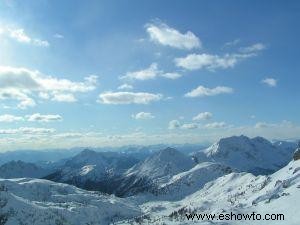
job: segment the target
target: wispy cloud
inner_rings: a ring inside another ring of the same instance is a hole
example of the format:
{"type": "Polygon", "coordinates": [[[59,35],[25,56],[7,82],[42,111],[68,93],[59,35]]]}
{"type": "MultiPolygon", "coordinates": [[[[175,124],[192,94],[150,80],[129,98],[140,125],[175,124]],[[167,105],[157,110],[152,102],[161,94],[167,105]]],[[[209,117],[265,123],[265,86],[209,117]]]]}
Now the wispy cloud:
{"type": "Polygon", "coordinates": [[[99,95],[99,99],[98,101],[99,103],[108,104],[149,104],[149,103],[161,100],[163,96],[160,94],[156,94],[144,92],[104,92],[99,95]]]}
{"type": "Polygon", "coordinates": [[[52,115],[53,114],[45,114],[45,115],[38,113],[34,113],[36,114],[28,115],[26,116],[27,120],[31,122],[51,122],[62,121],[62,117],[60,115],[56,114],[52,115]]]}
{"type": "Polygon", "coordinates": [[[212,122],[214,123],[209,123],[205,125],[205,128],[212,129],[218,128],[222,128],[226,127],[226,123],[224,122],[212,122]]]}
{"type": "Polygon", "coordinates": [[[177,120],[172,120],[169,122],[168,129],[172,130],[173,129],[179,128],[181,125],[179,121],[177,120]]]}
{"type": "Polygon", "coordinates": [[[276,87],[277,85],[277,80],[273,78],[266,78],[261,81],[261,82],[269,86],[270,87],[276,87]]]}
{"type": "Polygon", "coordinates": [[[176,79],[181,77],[181,74],[177,73],[164,73],[164,71],[158,69],[158,67],[157,63],[152,63],[148,68],[132,72],[125,73],[127,74],[125,75],[120,77],[120,79],[139,80],[147,80],[154,79],[158,77],[163,77],[169,79],[176,79]]]}
{"type": "Polygon", "coordinates": [[[186,96],[184,97],[198,97],[213,96],[221,94],[230,94],[234,92],[234,91],[232,88],[224,86],[218,86],[214,88],[209,88],[202,86],[198,86],[197,88],[192,90],[184,95],[186,96]]]}
{"type": "Polygon", "coordinates": [[[23,28],[15,28],[8,26],[2,26],[0,29],[1,30],[0,34],[5,35],[6,37],[16,41],[20,43],[26,44],[30,44],[41,47],[49,47],[50,45],[50,44],[47,40],[43,40],[38,38],[34,38],[27,34],[23,28]]]}
{"type": "Polygon", "coordinates": [[[0,115],[0,122],[4,122],[9,123],[13,122],[22,121],[23,119],[24,118],[20,116],[16,116],[8,114],[2,114],[4,115],[0,115]]]}
{"type": "Polygon", "coordinates": [[[174,48],[190,50],[196,48],[200,48],[202,44],[201,43],[200,39],[193,33],[190,31],[185,32],[187,33],[182,33],[175,29],[168,26],[167,24],[163,23],[158,23],[156,24],[150,23],[146,25],[146,30],[149,35],[151,40],[162,45],[167,46],[174,47],[174,48]]]}
{"type": "Polygon", "coordinates": [[[147,112],[139,112],[139,113],[132,115],[132,119],[133,118],[137,120],[143,120],[152,119],[156,117],[151,113],[147,112]]]}
{"type": "Polygon", "coordinates": [[[197,129],[198,127],[199,126],[195,123],[185,123],[187,124],[183,124],[181,127],[181,129],[197,129]]]}
{"type": "Polygon", "coordinates": [[[239,39],[235,39],[232,41],[226,42],[223,47],[224,48],[228,48],[234,46],[235,46],[240,43],[241,40],[239,39]]]}
{"type": "Polygon", "coordinates": [[[70,102],[68,103],[76,102],[77,100],[73,94],[69,93],[53,93],[53,97],[51,99],[52,101],[61,102],[70,102]]]}
{"type": "Polygon", "coordinates": [[[181,58],[176,58],[174,61],[177,67],[180,67],[189,70],[208,69],[206,70],[213,71],[217,69],[225,69],[232,68],[239,62],[244,59],[249,58],[255,56],[255,54],[249,54],[251,53],[243,54],[226,54],[222,56],[218,55],[213,55],[204,53],[202,54],[190,54],[185,57],[181,58]]]}
{"type": "Polygon", "coordinates": [[[196,129],[198,128],[198,124],[194,123],[185,123],[181,124],[181,122],[177,120],[172,120],[169,122],[168,129],[172,130],[177,129],[182,129],[189,130],[196,129]]]}
{"type": "Polygon", "coordinates": [[[0,129],[0,134],[6,135],[11,134],[29,134],[40,135],[54,133],[55,131],[55,129],[51,128],[45,128],[27,127],[19,127],[21,128],[9,129],[0,129]]]}
{"type": "Polygon", "coordinates": [[[185,57],[177,58],[174,61],[176,66],[189,70],[206,69],[210,71],[214,71],[218,69],[227,69],[235,67],[238,63],[245,59],[257,56],[258,52],[263,50],[267,47],[260,43],[258,43],[253,45],[241,48],[240,49],[240,53],[235,53],[229,54],[229,53],[222,55],[202,53],[203,54],[190,54],[185,57]]]}
{"type": "Polygon", "coordinates": [[[183,76],[182,75],[182,74],[174,72],[172,73],[165,73],[161,74],[161,76],[169,79],[174,79],[172,80],[177,79],[183,76]]]}
{"type": "Polygon", "coordinates": [[[120,90],[129,90],[133,89],[133,86],[129,84],[126,83],[121,85],[117,88],[120,90]]]}
{"type": "Polygon", "coordinates": [[[57,33],[53,35],[53,37],[59,39],[63,39],[65,37],[61,34],[57,33]]]}
{"type": "Polygon", "coordinates": [[[240,48],[240,51],[244,53],[251,53],[261,51],[267,48],[266,47],[264,44],[260,43],[256,43],[254,44],[249,46],[243,47],[240,48]]]}
{"type": "Polygon", "coordinates": [[[194,122],[195,121],[204,120],[208,120],[212,118],[213,114],[209,112],[203,112],[201,113],[200,113],[197,115],[193,117],[194,122]]]}

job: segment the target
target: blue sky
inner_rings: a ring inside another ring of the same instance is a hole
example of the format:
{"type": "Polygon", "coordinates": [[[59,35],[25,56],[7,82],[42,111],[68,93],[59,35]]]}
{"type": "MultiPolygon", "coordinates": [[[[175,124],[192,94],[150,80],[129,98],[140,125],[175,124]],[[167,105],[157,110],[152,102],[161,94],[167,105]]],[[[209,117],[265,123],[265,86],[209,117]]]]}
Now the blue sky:
{"type": "Polygon", "coordinates": [[[196,143],[214,141],[223,136],[245,134],[251,136],[261,135],[271,139],[299,139],[300,129],[299,107],[300,103],[299,50],[299,39],[300,3],[296,1],[250,1],[174,1],[23,1],[5,0],[0,3],[0,145],[3,150],[30,148],[34,149],[64,147],[168,143],[196,143]]]}

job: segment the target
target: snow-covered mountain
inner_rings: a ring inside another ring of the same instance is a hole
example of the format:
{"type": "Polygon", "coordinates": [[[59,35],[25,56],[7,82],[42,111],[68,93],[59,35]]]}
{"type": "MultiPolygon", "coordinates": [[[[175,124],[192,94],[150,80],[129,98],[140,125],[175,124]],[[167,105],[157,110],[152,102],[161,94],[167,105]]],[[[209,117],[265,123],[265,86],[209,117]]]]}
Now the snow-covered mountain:
{"type": "Polygon", "coordinates": [[[134,195],[140,193],[147,192],[156,193],[160,185],[166,182],[174,175],[190,169],[196,164],[192,159],[192,158],[172,148],[166,148],[159,151],[150,156],[143,161],[135,165],[131,168],[126,171],[123,175],[115,179],[113,182],[119,184],[116,188],[114,193],[119,196],[127,196],[134,195]]]}
{"type": "MultiPolygon", "coordinates": [[[[46,178],[61,182],[70,183],[83,188],[96,191],[88,191],[69,185],[45,180],[28,178],[10,179],[0,179],[0,224],[11,225],[31,224],[36,225],[48,225],[67,224],[71,225],[84,224],[94,225],[103,224],[137,225],[146,224],[174,225],[191,224],[185,217],[186,213],[250,213],[254,212],[262,214],[283,213],[286,221],[272,221],[272,224],[281,224],[296,225],[300,224],[297,207],[300,200],[300,148],[292,150],[281,144],[277,145],[259,137],[251,139],[243,136],[222,139],[217,143],[195,155],[196,163],[191,157],[172,148],[168,148],[155,152],[143,161],[138,162],[128,154],[118,153],[102,153],[86,150],[66,161],[60,169],[46,178]],[[99,190],[108,193],[112,193],[123,198],[101,193],[99,190]],[[289,157],[290,162],[278,170],[289,157]],[[255,175],[266,172],[270,175],[255,175]],[[271,169],[277,172],[270,174],[271,169]]],[[[205,221],[197,220],[192,224],[218,224],[227,225],[244,224],[248,225],[247,221],[205,221]]],[[[248,224],[254,225],[269,224],[269,221],[252,221],[248,224]]]]}
{"type": "Polygon", "coordinates": [[[199,151],[195,156],[198,161],[212,161],[221,163],[242,171],[250,172],[254,174],[268,174],[277,170],[287,164],[291,158],[294,149],[290,148],[291,147],[282,146],[278,143],[275,145],[265,139],[261,137],[249,138],[245,136],[231,136],[233,137],[223,138],[219,140],[219,141],[203,151],[199,151]]]}
{"type": "Polygon", "coordinates": [[[271,223],[281,225],[281,224],[296,225],[300,224],[300,219],[298,216],[300,196],[300,160],[292,160],[288,165],[271,175],[267,176],[256,176],[250,173],[231,173],[218,178],[208,183],[201,189],[179,201],[164,201],[160,200],[146,201],[140,205],[145,216],[138,220],[124,221],[117,224],[163,224],[167,225],[198,224],[222,224],[226,225],[239,224],[268,225],[271,221],[255,220],[248,221],[242,220],[223,221],[223,224],[219,221],[197,220],[196,218],[193,222],[186,220],[186,213],[197,213],[201,214],[208,213],[212,214],[229,213],[247,213],[251,214],[253,212],[261,214],[263,219],[264,214],[276,214],[280,213],[284,215],[284,221],[277,220],[272,220],[271,223]]]}
{"type": "Polygon", "coordinates": [[[64,165],[60,169],[53,173],[45,177],[45,178],[53,181],[71,184],[76,186],[82,188],[89,190],[97,190],[102,191],[108,193],[113,193],[112,184],[110,184],[108,180],[125,172],[129,168],[134,165],[139,161],[133,157],[129,155],[120,153],[112,152],[97,152],[90,150],[86,149],[77,155],[66,161],[64,165]]]}
{"type": "Polygon", "coordinates": [[[36,179],[23,178],[21,179],[14,179],[8,180],[0,179],[0,216],[1,224],[10,225],[19,225],[23,224],[38,225],[56,225],[60,224],[79,225],[85,224],[96,225],[105,225],[122,219],[131,218],[140,215],[140,209],[128,200],[122,199],[112,196],[102,194],[98,192],[92,192],[83,190],[70,185],[57,183],[49,181],[36,179]]]}
{"type": "Polygon", "coordinates": [[[42,168],[32,163],[28,163],[18,160],[20,161],[11,161],[0,166],[0,178],[21,178],[23,177],[40,178],[50,173],[50,171],[42,168]]]}
{"type": "Polygon", "coordinates": [[[59,149],[39,150],[22,150],[12,151],[0,152],[0,165],[12,161],[16,161],[20,160],[24,162],[28,162],[35,163],[35,164],[40,161],[45,161],[52,162],[60,160],[66,158],[72,157],[82,151],[82,148],[75,148],[71,149],[59,149]]]}
{"type": "Polygon", "coordinates": [[[144,160],[131,168],[125,173],[126,176],[135,175],[141,177],[147,177],[153,180],[164,178],[165,179],[170,177],[181,172],[186,171],[192,168],[195,164],[191,157],[187,156],[173,148],[166,148],[149,157],[144,160]]]}

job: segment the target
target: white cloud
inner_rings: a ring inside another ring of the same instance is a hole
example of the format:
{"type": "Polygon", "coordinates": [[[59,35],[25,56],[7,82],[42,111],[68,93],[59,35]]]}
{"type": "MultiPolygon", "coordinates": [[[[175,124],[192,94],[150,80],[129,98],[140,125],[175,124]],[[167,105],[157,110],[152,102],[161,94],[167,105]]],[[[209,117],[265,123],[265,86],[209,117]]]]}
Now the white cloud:
{"type": "Polygon", "coordinates": [[[261,122],[257,122],[254,126],[255,129],[274,129],[274,131],[277,131],[284,128],[296,128],[297,126],[290,121],[284,120],[279,123],[273,123],[261,122]]]}
{"type": "Polygon", "coordinates": [[[64,93],[54,93],[53,96],[52,100],[51,98],[52,101],[63,102],[76,102],[77,100],[73,94],[67,93],[68,94],[64,93]]]}
{"type": "Polygon", "coordinates": [[[207,124],[206,123],[205,128],[213,129],[214,128],[223,128],[227,125],[226,124],[225,122],[215,122],[207,124]]]}
{"type": "Polygon", "coordinates": [[[59,39],[63,39],[65,37],[61,34],[57,33],[53,35],[53,37],[59,39]]]}
{"type": "Polygon", "coordinates": [[[214,88],[209,88],[202,86],[198,86],[197,88],[192,90],[184,95],[186,96],[184,97],[200,97],[209,96],[213,96],[221,94],[228,94],[233,93],[234,90],[232,88],[223,86],[218,86],[214,88]]]}
{"type": "Polygon", "coordinates": [[[0,129],[0,134],[8,135],[11,134],[31,134],[35,135],[50,134],[55,132],[55,129],[51,128],[45,128],[27,127],[19,127],[21,128],[11,129],[0,129]]]}
{"type": "Polygon", "coordinates": [[[125,75],[120,77],[120,79],[140,80],[147,80],[154,79],[160,76],[169,79],[176,79],[182,76],[178,73],[165,73],[161,70],[158,69],[158,67],[157,63],[152,63],[148,68],[132,72],[125,73],[127,74],[125,75]]]}
{"type": "Polygon", "coordinates": [[[30,44],[41,47],[49,47],[50,45],[48,41],[37,38],[34,38],[28,35],[23,28],[13,28],[8,26],[4,26],[0,28],[1,32],[0,33],[4,34],[7,37],[16,41],[20,43],[26,44],[30,44]]]}
{"type": "Polygon", "coordinates": [[[180,127],[183,129],[194,129],[198,128],[198,125],[195,123],[187,123],[189,124],[184,124],[180,127]]]}
{"type": "Polygon", "coordinates": [[[151,114],[153,113],[145,112],[140,112],[134,115],[132,115],[132,118],[139,120],[151,119],[156,118],[151,114]]]}
{"type": "Polygon", "coordinates": [[[228,42],[225,43],[223,47],[224,48],[226,48],[234,46],[240,43],[240,39],[235,39],[235,40],[228,42]]]}
{"type": "Polygon", "coordinates": [[[261,51],[267,48],[266,47],[264,44],[260,43],[256,43],[250,46],[240,48],[240,51],[244,53],[249,53],[261,51]]]}
{"type": "Polygon", "coordinates": [[[101,94],[100,93],[98,102],[105,104],[148,104],[148,103],[161,100],[163,96],[161,94],[157,94],[142,92],[106,92],[101,94]]]}
{"type": "Polygon", "coordinates": [[[133,72],[129,72],[124,76],[120,78],[122,79],[126,79],[126,78],[130,79],[143,80],[147,80],[156,78],[156,77],[162,72],[158,70],[158,68],[157,63],[152,63],[148,68],[141,70],[133,72]]]}
{"type": "Polygon", "coordinates": [[[50,45],[48,41],[38,39],[34,39],[33,42],[34,45],[42,47],[49,47],[50,45]]]}
{"type": "Polygon", "coordinates": [[[165,73],[160,76],[170,79],[177,79],[181,77],[182,77],[182,75],[178,73],[174,72],[172,73],[165,73]]]}
{"type": "Polygon", "coordinates": [[[47,115],[43,115],[39,113],[37,113],[30,115],[26,116],[28,121],[33,122],[49,122],[62,121],[62,117],[61,116],[56,114],[54,115],[49,114],[47,115]]]}
{"type": "Polygon", "coordinates": [[[190,54],[185,57],[181,58],[176,58],[174,61],[177,67],[181,67],[188,70],[206,69],[212,71],[216,70],[217,69],[223,69],[232,68],[239,62],[244,59],[255,56],[255,53],[241,54],[225,54],[224,56],[214,55],[204,53],[202,54],[190,54]]]}
{"type": "Polygon", "coordinates": [[[117,88],[120,90],[129,90],[133,89],[133,86],[126,83],[121,85],[117,88]]]}
{"type": "Polygon", "coordinates": [[[272,124],[269,124],[265,122],[260,122],[256,123],[254,127],[258,129],[263,128],[265,128],[273,126],[272,124]]]}
{"type": "MultiPolygon", "coordinates": [[[[17,105],[18,108],[23,109],[27,108],[28,107],[32,107],[36,105],[35,101],[31,98],[28,96],[26,92],[24,93],[21,91],[17,89],[10,88],[7,88],[0,90],[0,100],[15,100],[19,102],[17,105]]],[[[1,81],[1,77],[0,79],[1,81]]]]}
{"type": "Polygon", "coordinates": [[[194,117],[193,118],[194,121],[204,120],[208,120],[212,118],[213,114],[212,116],[212,113],[208,112],[204,112],[200,113],[194,117]]]}
{"type": "Polygon", "coordinates": [[[175,129],[180,127],[181,125],[179,121],[177,120],[173,120],[169,122],[168,129],[175,129]]]}
{"type": "Polygon", "coordinates": [[[277,80],[273,78],[266,78],[261,81],[261,82],[269,86],[270,87],[276,87],[277,85],[277,80]]]}
{"type": "Polygon", "coordinates": [[[20,102],[18,106],[20,108],[25,108],[29,106],[34,106],[35,102],[32,98],[33,94],[37,93],[40,98],[44,99],[48,99],[52,98],[52,100],[57,101],[65,101],[72,102],[76,100],[73,93],[86,92],[94,90],[96,88],[97,80],[97,76],[93,75],[85,77],[83,82],[76,82],[66,79],[62,79],[40,73],[39,71],[22,68],[0,66],[0,100],[10,99],[19,101],[20,102]]]}
{"type": "Polygon", "coordinates": [[[19,42],[24,43],[29,43],[31,42],[31,38],[26,34],[25,35],[24,29],[10,29],[8,30],[9,32],[9,36],[19,42]]]}
{"type": "Polygon", "coordinates": [[[43,128],[27,127],[22,127],[18,129],[21,133],[26,134],[47,134],[54,133],[55,131],[55,129],[51,128],[43,128]]]}
{"type": "Polygon", "coordinates": [[[201,42],[199,38],[194,34],[191,31],[187,31],[185,34],[181,33],[177,30],[168,26],[169,25],[162,23],[158,23],[160,24],[147,24],[146,26],[146,30],[149,35],[151,40],[162,45],[167,46],[174,47],[174,48],[191,50],[192,49],[201,47],[201,42]]]}
{"type": "Polygon", "coordinates": [[[4,115],[0,115],[0,122],[5,122],[9,123],[11,122],[22,121],[23,119],[23,117],[11,115],[9,114],[2,114],[4,115]]]}
{"type": "Polygon", "coordinates": [[[182,124],[177,120],[172,120],[169,122],[168,129],[172,130],[180,128],[181,129],[196,129],[198,128],[198,124],[194,123],[186,123],[182,124]]]}

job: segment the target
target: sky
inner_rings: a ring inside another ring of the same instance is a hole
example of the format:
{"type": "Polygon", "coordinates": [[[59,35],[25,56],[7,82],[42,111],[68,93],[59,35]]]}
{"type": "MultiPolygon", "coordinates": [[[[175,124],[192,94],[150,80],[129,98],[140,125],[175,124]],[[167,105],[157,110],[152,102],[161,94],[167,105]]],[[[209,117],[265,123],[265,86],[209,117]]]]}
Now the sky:
{"type": "Polygon", "coordinates": [[[181,1],[177,0],[153,1],[130,0],[116,1],[45,0],[35,1],[0,0],[0,150],[33,149],[135,145],[145,145],[163,143],[202,143],[213,142],[222,137],[233,135],[263,136],[269,139],[298,139],[300,135],[300,119],[299,115],[300,97],[300,66],[299,62],[300,50],[300,1],[235,1],[197,0],[181,1]]]}

